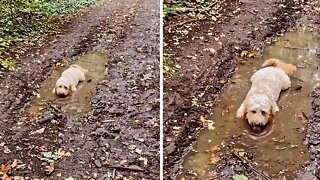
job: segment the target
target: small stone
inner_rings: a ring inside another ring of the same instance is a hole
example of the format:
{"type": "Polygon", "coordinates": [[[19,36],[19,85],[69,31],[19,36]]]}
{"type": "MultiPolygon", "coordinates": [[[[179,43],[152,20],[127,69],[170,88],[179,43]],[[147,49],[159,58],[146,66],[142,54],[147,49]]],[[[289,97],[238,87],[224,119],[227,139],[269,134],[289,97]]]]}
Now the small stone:
{"type": "Polygon", "coordinates": [[[97,159],[93,161],[95,162],[94,163],[97,168],[101,168],[102,166],[101,162],[99,162],[101,161],[97,159]]]}

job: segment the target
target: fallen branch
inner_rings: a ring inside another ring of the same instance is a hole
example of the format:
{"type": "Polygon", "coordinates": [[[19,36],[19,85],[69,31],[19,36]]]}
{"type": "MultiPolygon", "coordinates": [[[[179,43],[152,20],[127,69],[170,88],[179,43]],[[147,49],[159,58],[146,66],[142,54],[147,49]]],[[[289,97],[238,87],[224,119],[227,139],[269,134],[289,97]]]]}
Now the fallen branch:
{"type": "Polygon", "coordinates": [[[248,166],[252,171],[263,179],[268,180],[270,180],[270,178],[261,172],[260,172],[254,167],[244,158],[240,156],[235,152],[233,152],[233,155],[237,158],[244,164],[248,166]]]}
{"type": "Polygon", "coordinates": [[[109,168],[120,169],[124,170],[137,171],[141,172],[145,170],[143,169],[138,166],[127,166],[115,165],[111,165],[107,167],[109,168]]]}

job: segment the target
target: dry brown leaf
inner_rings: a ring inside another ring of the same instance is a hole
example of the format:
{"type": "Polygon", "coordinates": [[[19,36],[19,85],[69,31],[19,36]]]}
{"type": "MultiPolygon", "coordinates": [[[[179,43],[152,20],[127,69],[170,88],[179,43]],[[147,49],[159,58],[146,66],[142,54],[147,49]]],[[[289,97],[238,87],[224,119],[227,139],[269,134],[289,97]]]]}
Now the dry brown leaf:
{"type": "Polygon", "coordinates": [[[209,159],[209,163],[207,164],[212,165],[213,165],[217,163],[219,160],[219,158],[217,157],[213,157],[209,159]]]}
{"type": "Polygon", "coordinates": [[[217,146],[214,146],[210,148],[211,153],[212,152],[214,152],[221,149],[217,146]]]}
{"type": "Polygon", "coordinates": [[[5,174],[9,172],[11,169],[11,164],[10,164],[6,166],[7,165],[2,164],[1,167],[1,172],[5,174]]]}
{"type": "Polygon", "coordinates": [[[12,168],[15,168],[16,167],[18,163],[16,159],[15,158],[12,164],[12,168]]]}
{"type": "Polygon", "coordinates": [[[206,121],[204,117],[202,116],[200,116],[200,121],[203,123],[206,121]]]}
{"type": "Polygon", "coordinates": [[[105,161],[101,163],[103,166],[107,166],[111,164],[111,162],[105,161]]]}

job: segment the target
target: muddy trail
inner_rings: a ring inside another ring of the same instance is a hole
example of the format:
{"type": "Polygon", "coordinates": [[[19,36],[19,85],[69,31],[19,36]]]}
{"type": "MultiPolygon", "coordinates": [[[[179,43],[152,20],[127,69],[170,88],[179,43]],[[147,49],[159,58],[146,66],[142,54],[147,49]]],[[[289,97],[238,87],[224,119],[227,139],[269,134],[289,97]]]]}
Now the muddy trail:
{"type": "Polygon", "coordinates": [[[18,72],[8,72],[0,78],[0,149],[1,153],[0,162],[6,168],[2,169],[8,176],[13,177],[56,179],[72,178],[77,179],[143,179],[159,179],[159,45],[159,3],[147,0],[126,1],[108,1],[101,5],[87,8],[82,11],[59,27],[60,31],[44,35],[41,41],[33,46],[17,45],[6,52],[6,56],[11,57],[18,63],[18,72]],[[72,97],[60,100],[52,96],[52,85],[59,74],[72,63],[78,63],[90,70],[87,79],[72,97]]]}
{"type": "MultiPolygon", "coordinates": [[[[170,179],[182,178],[193,179],[201,179],[199,172],[189,171],[182,164],[186,155],[191,151],[197,153],[193,146],[203,128],[213,129],[218,127],[212,127],[218,119],[212,118],[220,116],[211,114],[214,108],[219,107],[218,98],[221,92],[231,83],[230,80],[238,66],[246,66],[247,57],[240,57],[242,51],[254,52],[254,58],[262,61],[265,57],[263,54],[266,46],[274,44],[278,37],[298,27],[308,27],[310,31],[314,31],[317,39],[319,28],[319,20],[315,17],[319,17],[319,2],[315,1],[302,2],[294,1],[229,1],[219,3],[218,17],[215,21],[205,20],[193,21],[190,17],[180,16],[174,17],[165,27],[164,51],[168,54],[172,54],[171,59],[178,68],[172,76],[165,76],[164,83],[164,146],[165,178],[170,179]],[[179,175],[183,172],[183,176],[179,175]]],[[[267,179],[271,177],[257,166],[252,154],[243,151],[240,156],[235,152],[221,152],[218,157],[209,158],[205,161],[198,160],[209,165],[211,172],[206,174],[206,179],[231,179],[236,174],[243,174],[250,179],[267,179]]],[[[319,139],[317,111],[317,96],[314,92],[312,97],[314,113],[311,113],[304,131],[303,142],[310,153],[305,162],[299,165],[295,177],[299,179],[315,179],[319,174],[319,167],[317,163],[319,156],[319,139]]],[[[225,139],[224,145],[231,149],[235,148],[235,143],[241,143],[243,139],[236,135],[229,139],[225,139]]],[[[207,142],[196,142],[204,146],[207,142]]],[[[320,49],[316,49],[317,54],[320,49]]]]}

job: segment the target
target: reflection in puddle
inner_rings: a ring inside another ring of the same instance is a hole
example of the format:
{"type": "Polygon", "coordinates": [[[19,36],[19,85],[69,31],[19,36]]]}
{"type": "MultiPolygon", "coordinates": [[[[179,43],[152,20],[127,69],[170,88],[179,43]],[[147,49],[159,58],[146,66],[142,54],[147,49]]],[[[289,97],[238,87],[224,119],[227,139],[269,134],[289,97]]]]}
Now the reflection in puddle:
{"type": "Polygon", "coordinates": [[[77,89],[72,95],[65,98],[60,98],[53,94],[52,91],[58,78],[60,77],[61,73],[69,67],[69,66],[59,68],[53,72],[51,76],[44,82],[43,86],[39,89],[37,97],[33,98],[29,107],[27,108],[26,113],[34,117],[41,115],[41,110],[49,104],[58,106],[64,111],[66,115],[74,119],[79,118],[91,109],[90,102],[91,97],[95,94],[98,82],[105,78],[105,69],[106,57],[102,53],[96,52],[92,52],[94,53],[87,54],[81,57],[72,64],[77,64],[84,68],[90,70],[86,75],[86,81],[78,84],[77,89]]]}
{"type": "Polygon", "coordinates": [[[266,172],[275,179],[284,176],[288,179],[293,179],[300,165],[307,161],[309,156],[307,147],[303,145],[303,139],[305,135],[305,125],[307,118],[312,112],[309,94],[312,90],[319,83],[320,77],[320,73],[317,69],[320,61],[316,54],[320,45],[317,40],[315,34],[308,31],[298,30],[299,31],[289,32],[284,37],[279,37],[274,45],[266,48],[262,60],[248,60],[247,64],[239,67],[236,73],[231,80],[229,85],[217,99],[217,105],[213,110],[211,119],[215,122],[215,129],[210,131],[206,129],[201,132],[196,143],[193,147],[195,151],[188,154],[184,161],[183,168],[183,172],[192,171],[196,173],[200,179],[207,179],[210,167],[207,162],[212,155],[204,151],[218,145],[225,144],[235,135],[241,135],[241,142],[236,142],[235,147],[251,153],[258,164],[258,168],[266,172]],[[282,92],[279,102],[280,111],[275,118],[275,122],[271,124],[263,135],[259,136],[254,136],[248,132],[248,124],[243,120],[237,120],[234,118],[237,109],[245,98],[246,94],[251,86],[249,80],[251,76],[261,65],[264,60],[269,58],[277,58],[298,66],[298,72],[293,75],[292,82],[292,86],[289,90],[282,92]],[[302,86],[301,91],[299,86],[302,86]]]}

